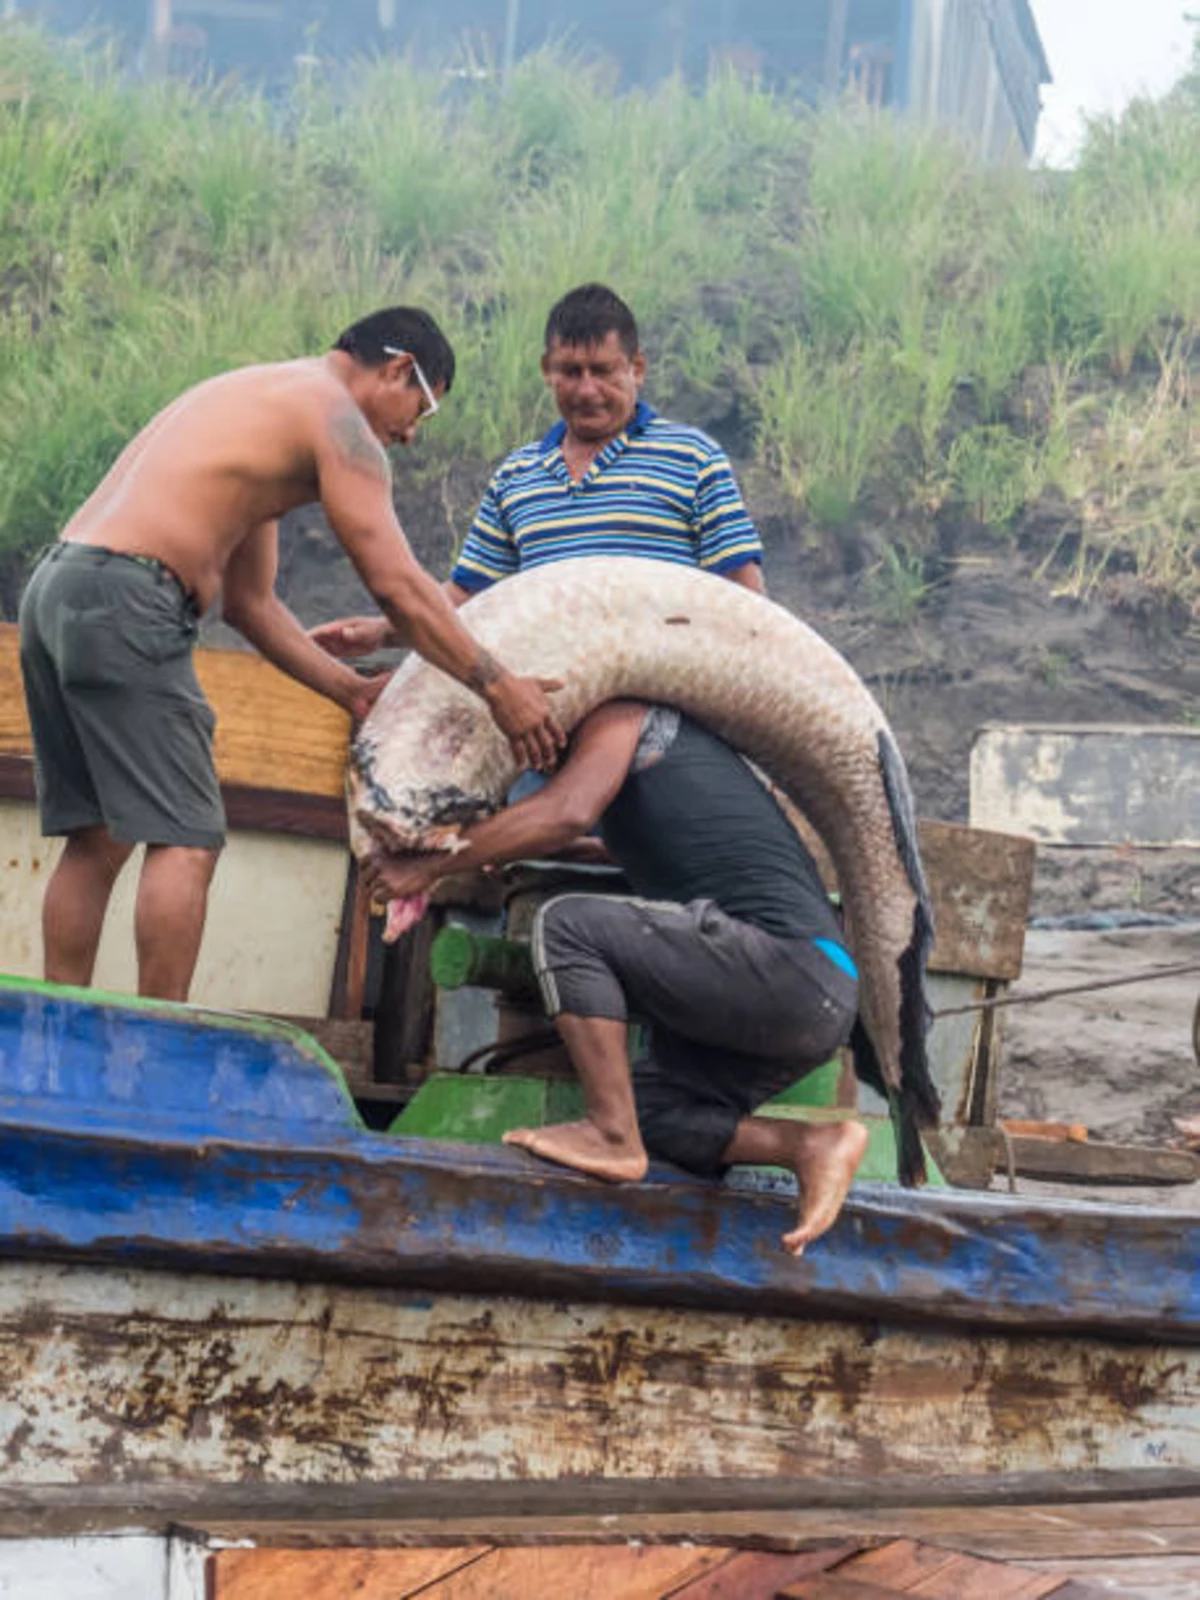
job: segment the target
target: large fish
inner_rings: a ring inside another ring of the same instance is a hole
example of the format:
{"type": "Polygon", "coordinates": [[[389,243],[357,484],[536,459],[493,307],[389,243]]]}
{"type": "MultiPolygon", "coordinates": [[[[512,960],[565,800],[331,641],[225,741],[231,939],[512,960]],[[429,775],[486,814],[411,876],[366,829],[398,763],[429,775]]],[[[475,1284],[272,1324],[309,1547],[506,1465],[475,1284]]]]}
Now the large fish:
{"type": "MultiPolygon", "coordinates": [[[[887,1096],[897,1130],[901,1179],[912,1185],[926,1176],[918,1126],[935,1124],[940,1112],[924,1049],[929,1018],[923,977],[933,934],[931,907],[918,852],[914,805],[902,757],[880,707],[844,658],[804,623],[762,596],[694,569],[623,557],[579,559],[535,568],[492,587],[463,607],[472,633],[514,671],[565,679],[554,706],[567,729],[607,699],[630,698],[676,705],[750,757],[799,807],[824,841],[837,871],[849,940],[860,976],[860,1021],[852,1041],[858,1075],[887,1096]]],[[[453,848],[462,828],[497,809],[517,773],[508,745],[478,698],[413,655],[377,700],[354,745],[349,782],[351,843],[360,856],[374,840],[391,852],[453,848]]]]}

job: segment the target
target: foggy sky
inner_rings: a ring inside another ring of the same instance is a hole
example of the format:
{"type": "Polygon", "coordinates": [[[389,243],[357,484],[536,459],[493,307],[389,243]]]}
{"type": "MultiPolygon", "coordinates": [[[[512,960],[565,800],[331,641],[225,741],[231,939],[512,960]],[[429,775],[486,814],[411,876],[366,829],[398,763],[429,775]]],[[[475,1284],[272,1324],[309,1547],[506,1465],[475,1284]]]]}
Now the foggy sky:
{"type": "Polygon", "coordinates": [[[1080,112],[1095,114],[1119,111],[1139,93],[1161,94],[1184,72],[1190,58],[1191,41],[1197,31],[1184,20],[1187,10],[1200,14],[1200,0],[1063,0],[1031,0],[1055,82],[1043,90],[1043,111],[1039,126],[1037,158],[1058,166],[1069,162],[1078,146],[1081,129],[1080,112]]]}

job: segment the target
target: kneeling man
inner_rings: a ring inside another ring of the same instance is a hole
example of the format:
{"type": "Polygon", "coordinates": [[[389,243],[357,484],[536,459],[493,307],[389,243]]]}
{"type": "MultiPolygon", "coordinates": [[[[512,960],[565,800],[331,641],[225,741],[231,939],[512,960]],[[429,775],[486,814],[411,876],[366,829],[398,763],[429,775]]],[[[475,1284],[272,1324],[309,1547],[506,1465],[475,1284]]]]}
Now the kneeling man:
{"type": "Polygon", "coordinates": [[[753,1111],[830,1057],[849,1037],[857,1012],[857,974],[812,858],[763,782],[731,747],[672,708],[616,700],[597,708],[575,730],[567,757],[546,787],[467,830],[465,847],[450,855],[400,857],[375,854],[364,867],[368,885],[382,898],[424,895],[441,876],[474,867],[553,854],[599,823],[607,851],[623,869],[639,899],[568,893],[542,906],[534,924],[533,953],[542,993],[583,1086],[587,1115],[579,1122],[511,1132],[505,1139],[552,1161],[613,1181],[642,1179],[651,1154],[712,1177],[734,1163],[781,1165],[794,1171],[802,1191],[798,1223],[782,1242],[796,1256],[835,1220],[866,1147],[866,1130],[856,1121],[817,1125],[753,1115],[753,1111]],[[626,1032],[631,1013],[651,1023],[649,1053],[630,1070],[626,1032]]]}

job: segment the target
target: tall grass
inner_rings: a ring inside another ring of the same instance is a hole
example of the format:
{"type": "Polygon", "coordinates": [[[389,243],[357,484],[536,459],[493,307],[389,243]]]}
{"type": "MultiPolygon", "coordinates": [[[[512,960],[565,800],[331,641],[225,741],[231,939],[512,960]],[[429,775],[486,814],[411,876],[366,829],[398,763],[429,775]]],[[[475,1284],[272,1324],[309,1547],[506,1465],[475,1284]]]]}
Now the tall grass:
{"type": "Polygon", "coordinates": [[[1095,125],[1073,174],[983,168],[955,142],[840,106],[818,114],[725,74],[697,93],[674,81],[618,97],[603,68],[554,50],[521,62],[503,90],[493,77],[445,76],[392,58],[304,76],[282,101],[229,85],[130,84],[103,45],[60,42],[15,24],[0,32],[0,552],[49,539],[140,425],[183,387],[231,364],[321,350],[354,316],[399,298],[430,305],[458,344],[461,375],[451,402],[415,452],[416,471],[490,462],[552,420],[537,361],[549,302],[582,279],[608,279],[636,305],[651,358],[650,398],[721,430],[733,425],[824,540],[864,518],[898,527],[904,570],[914,569],[939,517],[961,517],[1007,534],[1047,490],[1076,511],[1068,581],[1081,590],[1121,566],[1174,593],[1200,594],[1191,384],[1200,311],[1200,74],[1162,101],[1095,125]]]}

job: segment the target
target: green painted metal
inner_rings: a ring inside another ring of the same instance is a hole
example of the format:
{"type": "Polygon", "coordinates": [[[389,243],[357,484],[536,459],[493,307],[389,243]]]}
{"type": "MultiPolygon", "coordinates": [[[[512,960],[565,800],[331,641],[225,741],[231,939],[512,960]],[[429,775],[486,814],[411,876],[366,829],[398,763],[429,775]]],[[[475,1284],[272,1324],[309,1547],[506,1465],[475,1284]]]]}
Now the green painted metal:
{"type": "Polygon", "coordinates": [[[515,1076],[489,1077],[469,1074],[433,1073],[422,1085],[387,1130],[389,1134],[432,1138],[472,1143],[499,1143],[504,1133],[517,1126],[541,1126],[551,1119],[548,1108],[549,1081],[515,1076]]]}
{"type": "Polygon", "coordinates": [[[839,1081],[841,1073],[841,1063],[839,1057],[833,1059],[814,1069],[777,1097],[773,1104],[831,1108],[836,1106],[839,1081]]]}
{"type": "Polygon", "coordinates": [[[499,937],[484,935],[457,924],[449,924],[440,931],[433,942],[430,953],[430,969],[434,982],[444,989],[454,990],[467,985],[496,989],[510,995],[536,993],[536,981],[528,944],[499,937]]]}
{"type": "MultiPolygon", "coordinates": [[[[427,1137],[475,1143],[498,1143],[509,1129],[522,1126],[539,1126],[580,1116],[583,1111],[583,1098],[577,1083],[512,1076],[489,1077],[437,1072],[427,1079],[387,1131],[391,1134],[427,1137]]],[[[859,1176],[862,1181],[898,1182],[894,1133],[888,1118],[864,1117],[870,1141],[859,1176]]],[[[801,1103],[781,1097],[762,1108],[762,1113],[795,1120],[828,1121],[850,1115],[844,1111],[801,1103]]],[[[930,1188],[947,1188],[944,1178],[930,1158],[930,1188]]]]}

